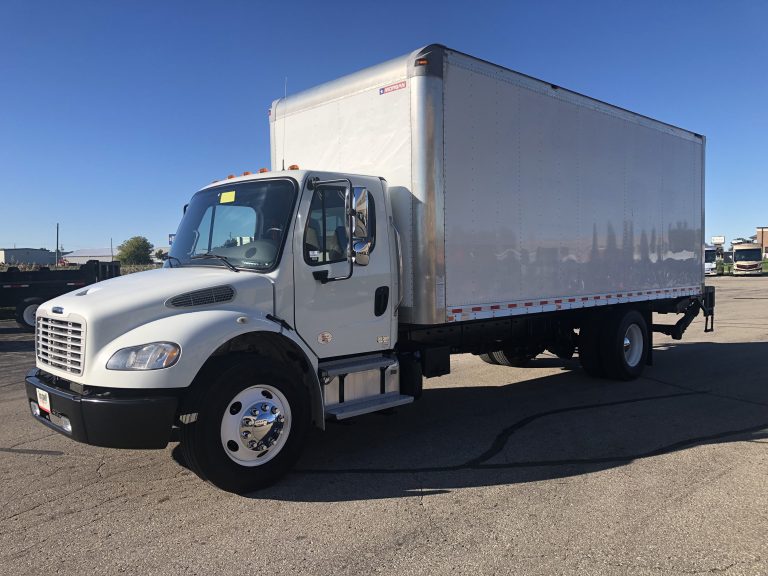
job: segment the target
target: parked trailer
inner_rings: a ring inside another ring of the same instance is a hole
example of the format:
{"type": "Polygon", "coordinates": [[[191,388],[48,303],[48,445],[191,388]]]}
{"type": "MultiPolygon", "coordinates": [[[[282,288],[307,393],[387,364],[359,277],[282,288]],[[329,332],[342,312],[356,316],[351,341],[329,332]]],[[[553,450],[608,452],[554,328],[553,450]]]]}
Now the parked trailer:
{"type": "Polygon", "coordinates": [[[163,448],[177,426],[186,462],[202,477],[225,489],[240,492],[263,487],[283,475],[299,456],[308,427],[409,403],[421,395],[422,379],[450,373],[450,355],[470,352],[497,363],[519,366],[547,348],[564,359],[578,350],[581,364],[589,375],[623,380],[636,378],[652,359],[652,334],[659,331],[678,338],[702,309],[712,330],[714,290],[703,287],[704,137],[436,45],[273,103],[270,120],[273,171],[217,181],[196,193],[184,213],[165,269],[105,281],[85,291],[56,298],[39,308],[37,367],[26,378],[31,411],[40,422],[79,441],[108,447],[163,448]],[[61,366],[54,330],[65,322],[85,348],[61,366]],[[675,324],[654,324],[654,313],[681,315],[675,324]]]}
{"type": "Polygon", "coordinates": [[[120,262],[100,262],[92,260],[76,269],[51,270],[48,266],[32,271],[21,271],[17,266],[11,266],[4,272],[0,272],[0,307],[15,307],[15,318],[20,327],[26,330],[34,330],[36,310],[41,303],[54,297],[87,285],[120,275],[120,262]]]}

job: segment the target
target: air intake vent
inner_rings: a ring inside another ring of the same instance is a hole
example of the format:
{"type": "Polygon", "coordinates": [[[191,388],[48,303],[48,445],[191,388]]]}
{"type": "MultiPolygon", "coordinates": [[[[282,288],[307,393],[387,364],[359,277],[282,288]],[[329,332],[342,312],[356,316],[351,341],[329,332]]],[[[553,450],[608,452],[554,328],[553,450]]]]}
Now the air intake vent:
{"type": "Polygon", "coordinates": [[[50,318],[38,314],[36,320],[36,352],[38,361],[48,366],[77,375],[82,375],[84,366],[85,354],[85,325],[82,323],[50,318]]]}
{"type": "Polygon", "coordinates": [[[234,289],[230,286],[219,286],[195,291],[179,295],[168,300],[167,305],[171,307],[187,307],[207,305],[231,301],[234,297],[234,289]]]}

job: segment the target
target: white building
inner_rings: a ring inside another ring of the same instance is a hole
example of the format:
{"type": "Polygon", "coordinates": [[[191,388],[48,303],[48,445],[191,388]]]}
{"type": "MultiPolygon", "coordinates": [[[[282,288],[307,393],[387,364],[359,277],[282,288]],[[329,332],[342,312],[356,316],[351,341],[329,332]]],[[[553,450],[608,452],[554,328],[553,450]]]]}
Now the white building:
{"type": "Polygon", "coordinates": [[[27,264],[34,264],[48,266],[55,264],[55,253],[45,249],[17,248],[0,249],[0,264],[12,265],[27,264]]]}
{"type": "Polygon", "coordinates": [[[77,250],[66,254],[62,257],[67,263],[80,265],[85,263],[90,260],[95,260],[103,262],[109,262],[114,260],[111,249],[109,248],[96,248],[92,249],[87,249],[77,250]]]}

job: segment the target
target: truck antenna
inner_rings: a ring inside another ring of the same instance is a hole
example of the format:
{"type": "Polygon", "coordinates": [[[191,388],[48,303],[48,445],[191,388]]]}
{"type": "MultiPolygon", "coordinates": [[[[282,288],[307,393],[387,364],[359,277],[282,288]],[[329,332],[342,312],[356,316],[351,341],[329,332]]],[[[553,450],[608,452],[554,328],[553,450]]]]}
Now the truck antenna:
{"type": "MultiPolygon", "coordinates": [[[[285,171],[285,144],[286,130],[287,116],[288,115],[284,114],[283,123],[283,140],[282,145],[283,143],[282,158],[282,170],[285,171]]],[[[287,98],[287,82],[288,80],[287,75],[284,80],[284,108],[287,98]]]]}

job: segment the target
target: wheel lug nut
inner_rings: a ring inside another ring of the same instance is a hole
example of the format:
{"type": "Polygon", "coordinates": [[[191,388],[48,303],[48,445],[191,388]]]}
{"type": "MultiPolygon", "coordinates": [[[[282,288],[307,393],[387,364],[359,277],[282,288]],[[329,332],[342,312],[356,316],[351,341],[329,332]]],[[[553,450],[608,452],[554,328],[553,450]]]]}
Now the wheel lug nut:
{"type": "Polygon", "coordinates": [[[271,409],[271,413],[273,414],[277,414],[278,412],[278,410],[276,406],[273,406],[271,409]]]}
{"type": "Polygon", "coordinates": [[[251,434],[248,430],[240,432],[243,439],[247,439],[251,434]]]}
{"type": "Polygon", "coordinates": [[[254,440],[250,440],[248,443],[248,448],[253,450],[257,448],[257,442],[254,440]]]}
{"type": "Polygon", "coordinates": [[[261,409],[264,413],[265,412],[269,410],[269,408],[268,404],[264,403],[263,405],[262,403],[261,409]]]}
{"type": "Polygon", "coordinates": [[[258,415],[258,410],[257,408],[253,408],[251,411],[251,415],[256,416],[258,415]]]}
{"type": "Polygon", "coordinates": [[[246,417],[247,418],[243,418],[241,424],[243,426],[250,426],[251,424],[251,419],[246,417]]]}

